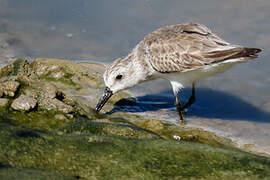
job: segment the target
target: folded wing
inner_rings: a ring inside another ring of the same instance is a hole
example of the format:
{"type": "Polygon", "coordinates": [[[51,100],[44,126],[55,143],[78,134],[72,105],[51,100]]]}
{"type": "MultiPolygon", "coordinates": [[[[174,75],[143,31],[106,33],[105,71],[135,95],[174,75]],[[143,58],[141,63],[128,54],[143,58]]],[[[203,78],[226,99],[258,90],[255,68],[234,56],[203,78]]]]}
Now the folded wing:
{"type": "Polygon", "coordinates": [[[149,34],[142,42],[144,47],[146,58],[150,63],[155,70],[162,73],[173,72],[184,72],[196,69],[201,67],[207,65],[224,61],[230,59],[234,59],[241,58],[244,60],[255,58],[257,53],[261,51],[260,49],[240,47],[238,46],[232,45],[225,41],[220,38],[213,33],[206,27],[202,25],[194,23],[196,24],[183,24],[170,26],[160,29],[149,34]]]}

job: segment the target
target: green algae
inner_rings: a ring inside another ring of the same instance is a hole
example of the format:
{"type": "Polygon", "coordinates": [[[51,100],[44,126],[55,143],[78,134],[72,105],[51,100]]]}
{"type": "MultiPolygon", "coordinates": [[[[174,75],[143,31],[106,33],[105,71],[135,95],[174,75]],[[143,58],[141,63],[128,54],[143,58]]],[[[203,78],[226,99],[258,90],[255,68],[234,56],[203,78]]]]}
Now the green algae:
{"type": "Polygon", "coordinates": [[[78,89],[81,87],[76,84],[76,82],[75,84],[72,80],[73,75],[69,73],[64,73],[64,76],[63,76],[59,78],[57,78],[53,77],[51,72],[46,73],[48,74],[44,74],[40,76],[41,81],[42,80],[56,82],[60,82],[64,84],[69,86],[73,86],[77,88],[78,89]]]}
{"type": "Polygon", "coordinates": [[[3,77],[8,76],[12,76],[23,75],[28,69],[28,65],[29,65],[27,61],[28,60],[22,59],[18,59],[16,60],[11,64],[10,65],[6,66],[0,70],[0,78],[3,77]]]}
{"type": "Polygon", "coordinates": [[[55,117],[58,114],[60,114],[60,112],[44,110],[35,111],[27,112],[14,111],[9,108],[0,108],[0,122],[4,122],[10,124],[17,125],[29,128],[51,131],[64,127],[69,124],[75,121],[73,120],[75,119],[66,119],[60,120],[55,117]]]}
{"type": "Polygon", "coordinates": [[[83,179],[185,179],[226,179],[230,178],[245,179],[267,179],[270,175],[270,159],[265,158],[230,149],[212,147],[212,146],[189,142],[180,142],[171,140],[155,139],[128,139],[123,137],[91,135],[87,134],[69,134],[59,135],[46,133],[9,125],[1,124],[0,129],[0,149],[1,147],[0,161],[10,166],[14,167],[45,169],[48,171],[55,171],[66,176],[73,177],[79,177],[83,179]]]}
{"type": "Polygon", "coordinates": [[[11,75],[23,75],[28,69],[28,67],[26,67],[30,64],[26,61],[28,60],[22,59],[18,59],[14,61],[13,64],[13,71],[11,75]]]}
{"type": "Polygon", "coordinates": [[[85,122],[78,122],[70,125],[66,127],[61,131],[68,134],[90,134],[99,135],[106,136],[104,135],[111,136],[120,136],[133,139],[145,139],[160,138],[159,136],[151,131],[146,130],[133,125],[113,124],[112,123],[98,122],[87,121],[85,122]]]}
{"type": "MultiPolygon", "coordinates": [[[[77,109],[73,114],[67,114],[57,111],[36,108],[28,112],[13,111],[9,108],[0,108],[0,179],[15,179],[12,177],[19,177],[27,179],[80,179],[268,179],[270,175],[270,159],[239,151],[231,141],[201,129],[175,125],[139,115],[118,112],[111,115],[97,114],[93,109],[88,107],[84,108],[77,100],[67,96],[63,91],[55,97],[77,109]],[[173,140],[175,135],[181,137],[180,141],[173,140]]],[[[40,89],[45,82],[53,83],[59,89],[76,89],[87,86],[102,88],[100,77],[96,75],[96,69],[101,68],[97,71],[105,68],[100,66],[94,67],[89,64],[83,64],[83,68],[74,62],[51,59],[41,59],[28,65],[24,60],[18,60],[7,68],[0,71],[0,76],[17,76],[17,80],[21,85],[14,98],[25,93],[35,96],[35,91],[37,98],[44,95],[40,89]],[[61,72],[57,79],[54,73],[61,72]],[[31,75],[31,79],[27,79],[26,74],[31,75]]],[[[115,95],[106,106],[111,109],[112,104],[130,94],[124,92],[115,95]]]]}
{"type": "Polygon", "coordinates": [[[113,122],[117,122],[132,124],[142,128],[150,131],[156,134],[165,139],[174,139],[174,136],[178,136],[180,137],[182,141],[188,141],[206,144],[219,147],[230,147],[235,148],[236,146],[231,140],[223,137],[218,136],[213,133],[204,130],[199,128],[189,127],[182,125],[175,125],[171,123],[162,122],[162,121],[155,119],[151,118],[147,118],[140,115],[136,115],[121,113],[116,113],[112,115],[111,115],[109,119],[113,122]],[[124,118],[121,117],[126,117],[124,118]]]}
{"type": "Polygon", "coordinates": [[[43,169],[23,168],[15,168],[8,167],[4,168],[0,168],[0,179],[7,180],[73,180],[77,179],[76,177],[72,177],[64,176],[61,174],[57,172],[49,171],[47,171],[43,169]]]}

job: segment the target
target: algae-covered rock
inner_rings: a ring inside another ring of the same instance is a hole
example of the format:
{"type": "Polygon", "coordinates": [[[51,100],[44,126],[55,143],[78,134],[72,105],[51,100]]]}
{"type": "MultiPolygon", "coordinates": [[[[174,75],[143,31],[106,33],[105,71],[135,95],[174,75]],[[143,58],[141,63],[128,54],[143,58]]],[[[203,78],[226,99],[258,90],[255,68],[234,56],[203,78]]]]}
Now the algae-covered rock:
{"type": "Polygon", "coordinates": [[[55,117],[55,119],[60,120],[67,120],[67,117],[65,115],[61,114],[57,114],[53,117],[55,117]]]}
{"type": "Polygon", "coordinates": [[[162,123],[158,120],[154,119],[150,119],[148,120],[147,120],[141,124],[141,127],[145,127],[143,128],[148,129],[154,131],[158,131],[164,129],[164,127],[163,123],[162,123]]]}
{"type": "Polygon", "coordinates": [[[8,105],[9,99],[5,98],[0,98],[0,107],[4,107],[8,105]]]}
{"type": "Polygon", "coordinates": [[[0,79],[1,77],[14,76],[23,75],[28,73],[28,69],[29,63],[28,64],[27,60],[23,59],[19,59],[15,60],[12,64],[6,66],[0,70],[0,79]]]}
{"type": "Polygon", "coordinates": [[[37,104],[37,100],[31,97],[26,96],[24,95],[20,95],[19,97],[12,102],[11,107],[15,110],[28,111],[34,108],[37,104]]]}
{"type": "Polygon", "coordinates": [[[15,111],[11,109],[0,108],[0,122],[9,124],[13,124],[13,125],[26,127],[32,129],[40,130],[43,131],[54,132],[58,130],[59,129],[66,127],[66,126],[75,122],[75,120],[73,117],[65,116],[67,115],[60,112],[50,111],[43,110],[45,111],[38,110],[36,111],[30,111],[26,113],[23,111],[15,111]],[[59,119],[60,114],[66,117],[66,118],[59,119]]]}
{"type": "Polygon", "coordinates": [[[97,87],[102,85],[103,82],[101,77],[105,68],[102,65],[94,64],[87,65],[82,63],[81,64],[72,62],[72,61],[67,60],[51,59],[40,58],[38,59],[37,59],[30,65],[35,73],[41,78],[53,81],[57,81],[61,82],[66,85],[75,86],[79,84],[86,85],[93,87],[97,87]]]}
{"type": "Polygon", "coordinates": [[[44,95],[46,97],[51,98],[55,98],[57,93],[57,88],[54,84],[50,83],[47,83],[47,82],[42,85],[42,89],[44,93],[41,94],[44,95]]]}
{"type": "Polygon", "coordinates": [[[8,167],[0,167],[0,179],[7,180],[49,180],[75,180],[78,178],[74,177],[65,176],[58,172],[53,171],[49,171],[42,169],[24,168],[15,168],[7,166],[8,167]]]}
{"type": "Polygon", "coordinates": [[[77,122],[66,127],[61,131],[68,134],[92,134],[99,135],[116,136],[120,136],[128,138],[137,139],[147,139],[160,138],[158,135],[150,131],[131,125],[116,124],[101,122],[77,122]]]}
{"type": "Polygon", "coordinates": [[[129,139],[121,137],[107,136],[102,136],[88,133],[74,135],[68,134],[57,135],[9,125],[1,124],[0,129],[0,146],[1,150],[0,157],[0,161],[7,166],[22,168],[26,168],[45,169],[45,171],[52,171],[58,173],[55,177],[62,175],[70,178],[75,177],[82,179],[255,179],[267,179],[270,174],[270,160],[259,156],[226,148],[218,148],[203,144],[160,139],[129,139]]]}
{"type": "Polygon", "coordinates": [[[11,97],[15,97],[14,96],[20,84],[18,82],[14,81],[6,81],[4,82],[0,82],[0,96],[1,94],[0,98],[1,97],[4,95],[11,97]]]}
{"type": "Polygon", "coordinates": [[[47,99],[43,99],[39,102],[39,106],[41,109],[52,110],[59,111],[65,113],[69,113],[73,112],[73,107],[66,104],[59,100],[55,98],[54,99],[46,98],[47,99]]]}
{"type": "Polygon", "coordinates": [[[240,151],[232,141],[201,129],[184,126],[179,126],[161,121],[157,119],[141,115],[121,112],[115,112],[111,114],[102,114],[113,109],[113,104],[121,99],[131,96],[126,92],[121,92],[114,95],[99,114],[93,110],[104,87],[102,76],[105,66],[94,63],[76,63],[67,60],[49,59],[41,58],[30,63],[21,59],[3,68],[0,72],[0,95],[4,105],[0,107],[0,179],[17,178],[33,179],[42,178],[46,176],[50,179],[233,179],[267,179],[270,174],[270,162],[269,158],[258,156],[240,151]]]}

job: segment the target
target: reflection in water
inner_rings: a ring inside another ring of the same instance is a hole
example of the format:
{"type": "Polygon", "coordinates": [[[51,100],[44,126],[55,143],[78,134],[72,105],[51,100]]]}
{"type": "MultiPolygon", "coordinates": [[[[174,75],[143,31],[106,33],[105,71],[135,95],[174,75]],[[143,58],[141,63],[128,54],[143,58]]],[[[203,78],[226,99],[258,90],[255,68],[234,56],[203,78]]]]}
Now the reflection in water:
{"type": "MultiPolygon", "coordinates": [[[[240,44],[246,46],[262,48],[264,52],[260,58],[234,67],[228,72],[207,79],[200,82],[196,102],[188,111],[188,117],[213,118],[222,118],[223,127],[227,127],[232,119],[235,129],[242,129],[245,124],[235,122],[239,119],[247,125],[250,121],[254,126],[242,135],[246,136],[253,135],[252,131],[258,131],[257,141],[270,137],[269,133],[262,134],[265,131],[269,131],[270,95],[269,91],[270,87],[270,53],[270,20],[270,0],[264,0],[206,0],[202,1],[192,0],[172,0],[168,1],[160,0],[138,0],[134,1],[118,0],[111,1],[103,0],[60,0],[56,1],[32,0],[23,1],[13,0],[0,0],[0,65],[3,59],[15,56],[31,58],[40,57],[50,57],[74,59],[99,59],[109,64],[116,58],[126,55],[145,35],[162,26],[187,22],[198,22],[206,25],[221,37],[234,44],[240,44]],[[263,123],[264,127],[258,129],[263,123]]],[[[141,94],[135,103],[128,106],[124,104],[115,106],[121,110],[134,111],[154,111],[164,109],[171,113],[177,113],[174,109],[172,93],[166,93],[170,87],[166,82],[152,82],[145,86],[135,89],[135,94],[141,94]],[[159,96],[148,96],[152,93],[157,93],[159,96]],[[160,88],[161,85],[168,88],[160,88]]],[[[209,126],[219,128],[217,124],[207,121],[209,126]]],[[[226,131],[236,131],[232,129],[222,129],[226,131]]],[[[184,93],[190,91],[185,89],[184,93]]]]}
{"type": "MultiPolygon", "coordinates": [[[[270,123],[270,113],[262,111],[262,110],[239,98],[230,94],[222,92],[204,88],[196,88],[196,102],[189,108],[187,113],[187,117],[193,117],[193,116],[201,118],[217,119],[232,120],[240,120],[256,122],[265,123],[270,123]]],[[[135,98],[131,98],[123,99],[114,104],[114,109],[107,113],[110,114],[121,111],[126,112],[132,112],[134,113],[139,112],[156,111],[164,109],[175,111],[174,99],[173,92],[167,91],[156,94],[141,96],[135,98]]],[[[186,88],[182,93],[182,103],[188,100],[190,88],[186,88]]],[[[177,116],[174,118],[178,118],[177,116]]]]}

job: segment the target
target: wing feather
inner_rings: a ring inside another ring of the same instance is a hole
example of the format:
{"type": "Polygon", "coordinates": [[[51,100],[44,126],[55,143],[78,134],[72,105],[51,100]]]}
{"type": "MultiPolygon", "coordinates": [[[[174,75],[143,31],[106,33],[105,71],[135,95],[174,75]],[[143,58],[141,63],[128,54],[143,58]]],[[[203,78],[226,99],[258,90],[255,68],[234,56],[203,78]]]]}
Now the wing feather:
{"type": "Polygon", "coordinates": [[[143,41],[148,60],[155,70],[163,73],[170,72],[182,72],[192,70],[215,62],[219,62],[235,55],[241,50],[235,46],[231,45],[214,34],[206,27],[202,25],[196,23],[190,24],[182,24],[170,26],[157,30],[149,34],[143,41]]]}

